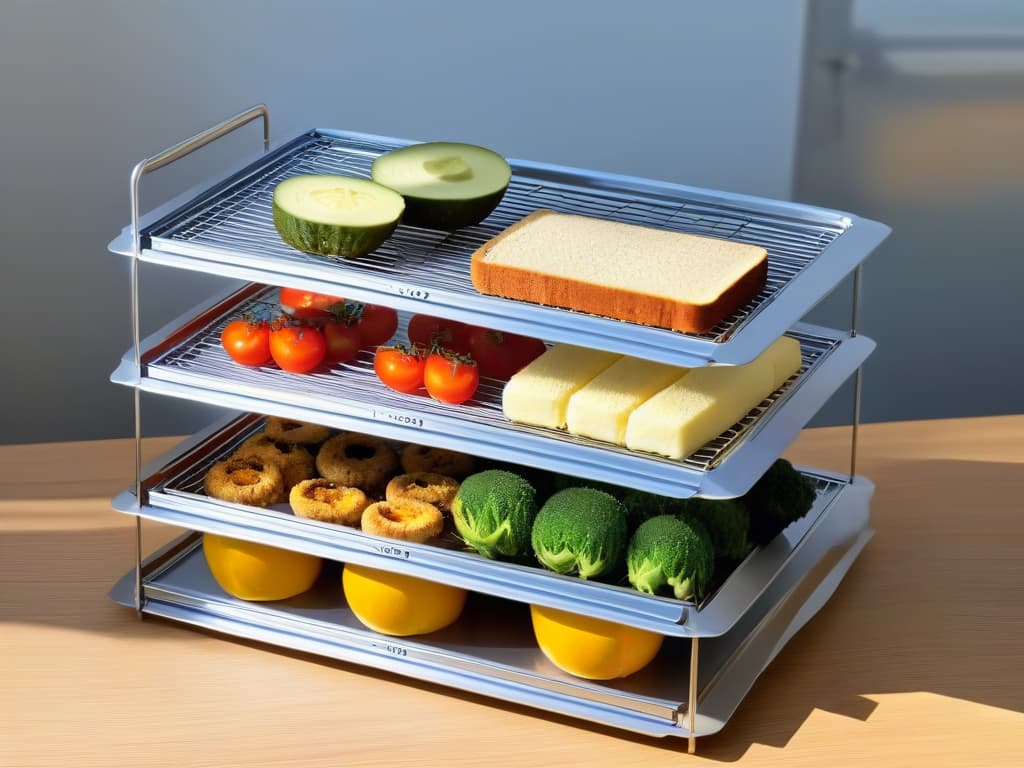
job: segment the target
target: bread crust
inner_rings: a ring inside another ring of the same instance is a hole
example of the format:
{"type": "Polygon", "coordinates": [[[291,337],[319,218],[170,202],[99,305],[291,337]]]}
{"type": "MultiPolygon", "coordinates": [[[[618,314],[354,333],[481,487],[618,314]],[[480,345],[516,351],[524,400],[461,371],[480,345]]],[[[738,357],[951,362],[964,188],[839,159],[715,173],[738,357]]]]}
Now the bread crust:
{"type": "Polygon", "coordinates": [[[540,209],[511,226],[476,250],[471,257],[470,274],[474,287],[482,293],[584,312],[640,324],[689,333],[706,333],[755,297],[765,285],[767,277],[767,255],[719,295],[715,301],[705,304],[686,303],[659,296],[541,273],[518,267],[487,262],[484,257],[494,245],[516,229],[549,212],[540,209]]]}

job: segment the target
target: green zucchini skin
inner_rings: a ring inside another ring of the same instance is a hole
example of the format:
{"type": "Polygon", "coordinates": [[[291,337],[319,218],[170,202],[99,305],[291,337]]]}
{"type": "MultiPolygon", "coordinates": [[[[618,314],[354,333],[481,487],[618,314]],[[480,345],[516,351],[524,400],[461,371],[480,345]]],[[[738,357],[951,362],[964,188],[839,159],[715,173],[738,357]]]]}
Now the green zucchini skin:
{"type": "Polygon", "coordinates": [[[273,206],[273,218],[274,224],[282,240],[297,250],[316,255],[340,257],[346,259],[354,259],[368,254],[384,243],[396,228],[398,221],[372,226],[348,226],[324,224],[300,218],[289,214],[275,202],[273,206]]]}
{"type": "Polygon", "coordinates": [[[505,188],[493,194],[469,200],[434,200],[404,195],[406,206],[402,220],[403,224],[448,231],[452,231],[480,223],[497,207],[504,195],[505,188]]]}

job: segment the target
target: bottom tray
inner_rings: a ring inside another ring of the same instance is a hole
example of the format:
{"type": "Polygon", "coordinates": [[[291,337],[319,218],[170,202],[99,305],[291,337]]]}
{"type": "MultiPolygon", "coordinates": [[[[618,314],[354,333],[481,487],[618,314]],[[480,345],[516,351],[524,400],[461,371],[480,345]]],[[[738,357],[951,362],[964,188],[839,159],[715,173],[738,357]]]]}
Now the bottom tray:
{"type": "MultiPolygon", "coordinates": [[[[818,525],[809,535],[831,537],[817,562],[793,561],[789,567],[803,571],[795,578],[775,581],[726,635],[696,640],[669,636],[654,663],[625,680],[600,682],[571,677],[548,662],[533,640],[528,610],[525,605],[474,593],[460,621],[439,633],[413,638],[392,638],[369,631],[357,621],[345,604],[336,566],[328,569],[313,590],[290,600],[268,603],[250,603],[230,597],[220,589],[208,571],[197,534],[189,534],[170,554],[153,561],[143,584],[142,613],[167,618],[230,635],[346,661],[648,735],[694,737],[719,732],[758,677],[787,641],[824,605],[874,532],[868,526],[869,481],[857,477],[836,499],[824,514],[847,518],[841,537],[834,526],[818,525]],[[693,716],[689,711],[691,650],[698,651],[693,716]]],[[[110,597],[127,606],[134,606],[135,571],[131,571],[114,588],[110,597]]]]}

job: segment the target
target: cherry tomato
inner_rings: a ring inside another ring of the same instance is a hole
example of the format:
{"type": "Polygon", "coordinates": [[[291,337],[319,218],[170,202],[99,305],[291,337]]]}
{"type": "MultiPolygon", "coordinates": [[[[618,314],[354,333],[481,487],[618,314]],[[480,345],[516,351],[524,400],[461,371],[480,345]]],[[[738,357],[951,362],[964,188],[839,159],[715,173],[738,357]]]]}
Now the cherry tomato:
{"type": "Polygon", "coordinates": [[[411,343],[420,345],[429,350],[436,345],[442,349],[446,349],[461,355],[469,355],[469,335],[471,328],[463,323],[453,320],[417,314],[410,319],[408,326],[408,337],[411,343]]]}
{"type": "Polygon", "coordinates": [[[344,298],[307,291],[300,289],[282,287],[280,291],[279,301],[283,311],[297,319],[326,319],[332,316],[331,308],[344,304],[344,298]]]}
{"type": "Polygon", "coordinates": [[[327,322],[322,329],[326,345],[325,361],[333,363],[342,363],[353,359],[358,353],[362,347],[362,343],[359,331],[356,327],[342,319],[327,322]]]}
{"type": "Polygon", "coordinates": [[[270,343],[270,328],[266,322],[258,321],[252,322],[245,319],[237,319],[228,323],[221,334],[221,341],[225,350],[233,360],[243,365],[252,366],[259,366],[267,363],[271,358],[270,343]]]}
{"type": "Polygon", "coordinates": [[[315,328],[307,326],[286,325],[282,327],[273,329],[270,334],[270,350],[273,358],[280,368],[291,373],[305,373],[317,367],[324,359],[326,352],[326,344],[323,334],[315,328]]]}
{"type": "Polygon", "coordinates": [[[402,346],[393,347],[378,347],[374,357],[374,370],[383,383],[390,388],[403,393],[412,393],[423,386],[424,376],[424,358],[419,349],[408,349],[402,346]]]}
{"type": "Polygon", "coordinates": [[[398,319],[397,312],[390,308],[378,305],[366,304],[363,308],[356,325],[359,331],[364,346],[373,347],[383,345],[394,336],[398,326],[398,319]]]}
{"type": "Polygon", "coordinates": [[[504,380],[509,378],[546,350],[544,343],[540,339],[476,327],[471,329],[468,342],[471,356],[476,361],[482,376],[504,380]]]}
{"type": "Polygon", "coordinates": [[[446,403],[459,404],[471,398],[476,391],[479,383],[479,373],[476,363],[470,358],[433,352],[426,359],[424,367],[424,384],[429,394],[434,398],[446,403]]]}

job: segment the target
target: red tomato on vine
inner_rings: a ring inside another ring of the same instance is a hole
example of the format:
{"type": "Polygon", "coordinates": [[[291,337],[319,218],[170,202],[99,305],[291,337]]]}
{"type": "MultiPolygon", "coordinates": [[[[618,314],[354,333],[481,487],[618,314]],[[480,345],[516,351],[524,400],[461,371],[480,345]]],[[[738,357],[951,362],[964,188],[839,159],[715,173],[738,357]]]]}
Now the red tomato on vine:
{"type": "Polygon", "coordinates": [[[475,362],[469,357],[433,352],[426,359],[424,366],[424,385],[431,397],[445,403],[458,404],[470,399],[476,391],[479,383],[479,371],[475,362]]]}
{"type": "Polygon", "coordinates": [[[323,362],[326,352],[326,344],[323,334],[315,328],[307,326],[289,324],[270,330],[270,351],[273,358],[280,368],[291,373],[305,373],[314,369],[323,362]]]}
{"type": "Polygon", "coordinates": [[[228,323],[223,330],[221,336],[221,343],[228,355],[237,363],[248,366],[259,366],[265,364],[271,360],[270,339],[270,327],[268,323],[261,321],[253,321],[246,319],[237,319],[228,323]]]}
{"type": "Polygon", "coordinates": [[[420,349],[416,348],[410,349],[400,345],[392,347],[378,347],[374,359],[374,369],[377,375],[384,384],[390,388],[403,393],[413,393],[423,386],[425,361],[420,349]]]}

